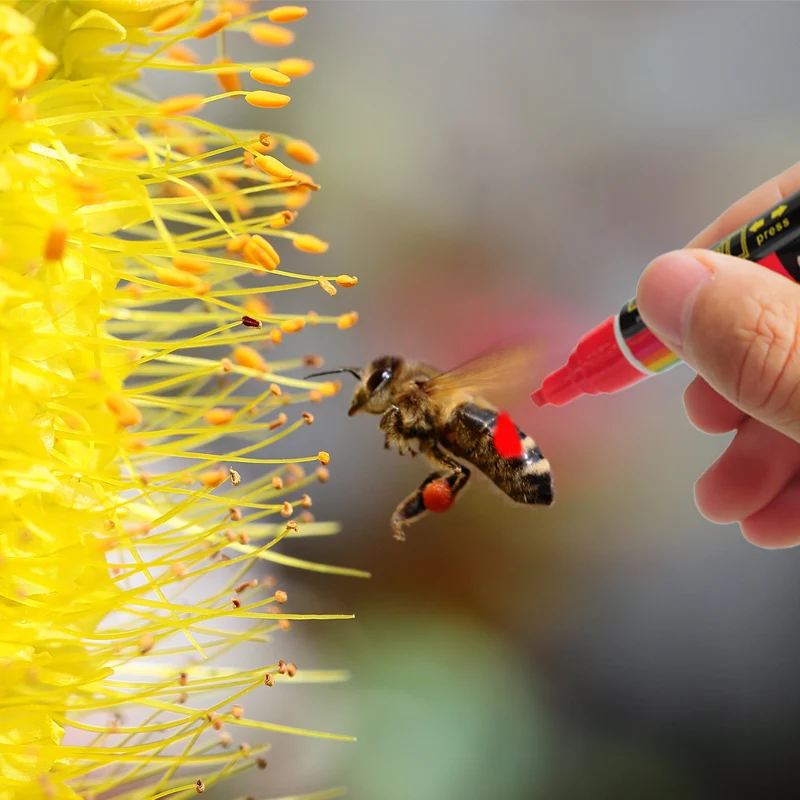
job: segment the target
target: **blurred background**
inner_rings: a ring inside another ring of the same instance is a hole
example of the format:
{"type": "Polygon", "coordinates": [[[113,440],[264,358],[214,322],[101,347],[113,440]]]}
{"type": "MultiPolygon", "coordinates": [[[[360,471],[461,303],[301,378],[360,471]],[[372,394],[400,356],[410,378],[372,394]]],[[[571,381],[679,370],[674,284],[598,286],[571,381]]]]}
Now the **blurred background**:
{"type": "MultiPolygon", "coordinates": [[[[558,499],[553,509],[515,508],[478,480],[449,513],[418,522],[403,545],[392,540],[388,520],[396,504],[425,478],[425,464],[384,450],[376,418],[346,416],[351,386],[313,410],[318,423],[292,436],[291,452],[331,451],[331,481],[313,493],[316,518],[342,521],[341,535],[285,542],[283,553],[370,571],[370,581],[293,571],[279,577],[292,597],[291,612],[355,612],[355,621],[295,625],[277,655],[307,668],[348,668],[353,680],[334,687],[289,687],[258,712],[270,721],[358,735],[355,745],[276,736],[268,773],[243,777],[240,791],[273,798],[346,783],[354,800],[660,798],[797,797],[800,792],[800,682],[797,675],[800,553],[760,551],[744,541],[737,527],[707,524],[693,504],[693,482],[728,442],[697,433],[685,420],[680,395],[692,376],[685,366],[612,398],[584,399],[562,409],[537,410],[527,398],[548,369],[560,364],[581,334],[633,296],[640,271],[656,254],[683,245],[738,197],[796,161],[800,152],[799,5],[763,3],[328,2],[309,2],[310,16],[296,25],[297,44],[275,55],[312,57],[316,71],[292,85],[293,102],[280,115],[281,130],[312,142],[323,158],[312,174],[323,188],[294,226],[333,243],[327,256],[284,255],[289,269],[358,275],[359,285],[330,298],[322,292],[287,292],[278,312],[360,313],[359,326],[332,336],[310,327],[285,347],[321,353],[327,366],[362,364],[386,352],[420,358],[448,368],[505,337],[527,335],[546,344],[540,374],[521,376],[515,418],[537,440],[553,465],[558,499]]],[[[240,105],[241,127],[264,128],[264,112],[240,105]]],[[[250,43],[240,60],[264,60],[263,50],[250,43]]]]}

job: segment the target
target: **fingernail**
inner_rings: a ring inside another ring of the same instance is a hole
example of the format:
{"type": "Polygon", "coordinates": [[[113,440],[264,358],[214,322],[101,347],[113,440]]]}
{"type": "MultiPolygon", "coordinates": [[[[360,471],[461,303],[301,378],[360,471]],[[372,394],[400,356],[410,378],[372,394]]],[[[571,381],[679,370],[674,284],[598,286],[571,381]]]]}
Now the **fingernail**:
{"type": "Polygon", "coordinates": [[[712,270],[687,251],[674,251],[658,257],[647,266],[639,282],[637,293],[637,305],[645,323],[665,344],[683,345],[693,303],[700,288],[714,276],[712,270]]]}

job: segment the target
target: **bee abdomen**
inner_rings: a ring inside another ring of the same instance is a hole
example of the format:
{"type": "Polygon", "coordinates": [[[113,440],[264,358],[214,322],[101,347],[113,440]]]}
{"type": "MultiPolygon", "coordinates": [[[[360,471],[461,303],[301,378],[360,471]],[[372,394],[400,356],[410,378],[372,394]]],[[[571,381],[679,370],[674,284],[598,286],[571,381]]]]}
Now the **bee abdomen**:
{"type": "Polygon", "coordinates": [[[515,502],[526,504],[551,505],[555,499],[550,466],[533,439],[517,428],[522,447],[522,456],[508,460],[497,453],[494,443],[494,432],[497,421],[497,412],[471,403],[463,403],[454,410],[445,428],[443,444],[457,457],[466,460],[482,471],[499,488],[515,502]]]}

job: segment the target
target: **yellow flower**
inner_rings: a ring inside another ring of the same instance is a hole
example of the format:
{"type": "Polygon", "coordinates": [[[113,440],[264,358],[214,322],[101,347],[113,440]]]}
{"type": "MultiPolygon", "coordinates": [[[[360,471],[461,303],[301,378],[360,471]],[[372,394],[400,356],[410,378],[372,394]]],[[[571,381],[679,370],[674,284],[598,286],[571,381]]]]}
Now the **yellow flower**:
{"type": "MultiPolygon", "coordinates": [[[[276,731],[339,738],[347,737],[277,726],[248,716],[242,699],[249,691],[276,691],[282,680],[341,680],[342,673],[306,671],[277,659],[248,668],[207,663],[246,641],[266,641],[298,619],[347,617],[286,613],[287,594],[269,577],[246,577],[251,565],[264,562],[360,577],[359,571],[300,561],[274,549],[284,537],[335,533],[336,524],[313,522],[306,487],[329,476],[325,451],[290,459],[269,457],[268,446],[314,420],[294,405],[333,394],[338,385],[311,383],[290,375],[308,361],[280,356],[279,342],[321,323],[350,328],[355,312],[332,317],[275,313],[268,296],[290,289],[355,285],[351,276],[308,276],[284,269],[288,240],[307,253],[323,253],[328,244],[289,229],[317,184],[288,165],[263,172],[255,161],[278,146],[308,165],[317,151],[291,135],[227,129],[203,116],[207,106],[248,102],[265,110],[287,104],[289,95],[240,88],[249,72],[283,86],[312,69],[301,58],[240,65],[226,56],[232,39],[258,31],[267,44],[285,44],[294,37],[271,29],[303,17],[305,10],[287,6],[253,14],[243,1],[206,13],[203,3],[168,0],[29,0],[0,6],[0,602],[0,800],[89,798],[113,791],[114,798],[188,797],[250,766],[265,767],[263,732],[276,731]],[[152,100],[135,83],[145,70],[212,73],[220,81],[220,93],[152,100]],[[217,60],[204,65],[187,41],[217,38],[217,60]],[[231,631],[226,618],[248,620],[231,631]]],[[[312,797],[339,796],[335,788],[312,797]]],[[[262,112],[271,129],[273,112],[262,112]]]]}

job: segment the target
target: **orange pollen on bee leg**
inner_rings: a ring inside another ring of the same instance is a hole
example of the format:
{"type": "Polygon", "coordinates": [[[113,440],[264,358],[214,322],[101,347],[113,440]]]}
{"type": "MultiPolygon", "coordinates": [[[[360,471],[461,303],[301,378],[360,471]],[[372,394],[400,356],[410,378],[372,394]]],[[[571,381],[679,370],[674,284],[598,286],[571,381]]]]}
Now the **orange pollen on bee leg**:
{"type": "Polygon", "coordinates": [[[257,82],[267,85],[282,86],[286,86],[291,82],[291,78],[276,70],[266,67],[258,67],[251,70],[250,74],[251,78],[257,82]]]}
{"type": "MultiPolygon", "coordinates": [[[[242,84],[240,74],[235,68],[225,70],[221,70],[215,73],[215,76],[222,89],[226,92],[237,92],[242,90],[242,84]]],[[[221,57],[214,60],[213,64],[225,64],[232,63],[230,58],[225,57],[221,57]]]]}
{"type": "Polygon", "coordinates": [[[318,254],[324,253],[329,249],[329,244],[313,235],[303,234],[293,238],[293,244],[295,248],[301,251],[309,253],[318,254]]]}
{"type": "Polygon", "coordinates": [[[197,39],[203,39],[211,37],[220,31],[228,25],[232,19],[232,14],[228,11],[222,11],[213,18],[198,26],[193,35],[197,39]]]}
{"type": "Polygon", "coordinates": [[[158,109],[161,114],[169,116],[185,114],[198,109],[203,105],[205,98],[203,94],[189,94],[169,98],[163,101],[158,105],[158,109]]]}
{"type": "Polygon", "coordinates": [[[123,394],[119,393],[109,394],[105,399],[105,404],[108,409],[118,420],[121,425],[126,428],[139,425],[142,421],[142,415],[138,408],[131,403],[123,394]]]}
{"type": "Polygon", "coordinates": [[[264,45],[281,47],[291,45],[296,38],[294,32],[276,25],[267,23],[254,23],[249,28],[249,35],[254,42],[264,45]]]}
{"type": "Polygon", "coordinates": [[[66,245],[68,230],[66,223],[60,219],[56,219],[51,226],[46,239],[43,256],[47,260],[60,261],[63,257],[66,245]]]}
{"type": "Polygon", "coordinates": [[[246,93],[245,98],[246,102],[252,106],[267,109],[272,109],[281,108],[287,105],[291,100],[290,96],[278,93],[261,90],[257,90],[246,93]]]}
{"type": "Polygon", "coordinates": [[[150,30],[155,33],[159,33],[164,32],[184,22],[191,14],[193,7],[193,3],[189,2],[184,2],[171,7],[157,15],[150,26],[150,30]]]}
{"type": "Polygon", "coordinates": [[[278,23],[287,23],[296,21],[305,17],[308,12],[307,8],[296,6],[282,6],[273,9],[267,13],[267,17],[271,22],[278,23]]]}
{"type": "Polygon", "coordinates": [[[272,156],[266,155],[260,155],[254,158],[254,163],[262,172],[282,180],[289,180],[293,175],[293,170],[272,156]]]}
{"type": "Polygon", "coordinates": [[[425,488],[422,493],[423,503],[426,509],[434,513],[442,513],[448,510],[452,507],[454,500],[451,490],[446,480],[442,479],[438,479],[430,482],[425,488]]]}
{"type": "Polygon", "coordinates": [[[315,165],[319,160],[319,153],[308,143],[301,140],[293,140],[285,144],[284,149],[286,153],[300,163],[307,165],[315,165]]]}

